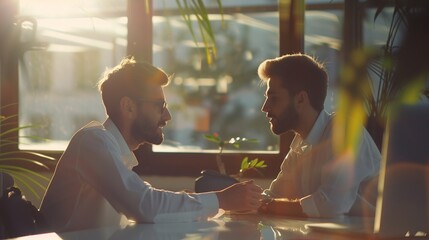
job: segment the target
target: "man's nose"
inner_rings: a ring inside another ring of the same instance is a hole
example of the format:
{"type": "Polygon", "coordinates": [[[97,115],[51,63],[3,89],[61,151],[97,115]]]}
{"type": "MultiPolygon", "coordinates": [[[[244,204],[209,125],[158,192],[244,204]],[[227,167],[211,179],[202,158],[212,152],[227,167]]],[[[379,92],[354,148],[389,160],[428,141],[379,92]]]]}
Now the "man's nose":
{"type": "Polygon", "coordinates": [[[164,121],[169,121],[173,118],[172,117],[169,111],[168,107],[167,107],[164,112],[163,114],[164,116],[162,117],[166,120],[164,121]]]}
{"type": "Polygon", "coordinates": [[[269,108],[269,107],[267,103],[267,99],[266,99],[263,104],[261,110],[263,112],[268,112],[269,108]]]}

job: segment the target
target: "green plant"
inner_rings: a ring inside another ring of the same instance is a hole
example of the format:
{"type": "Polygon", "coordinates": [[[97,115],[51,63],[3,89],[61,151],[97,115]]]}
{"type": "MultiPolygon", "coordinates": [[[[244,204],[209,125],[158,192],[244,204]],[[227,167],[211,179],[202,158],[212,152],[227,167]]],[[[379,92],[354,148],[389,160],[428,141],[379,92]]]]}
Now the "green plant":
{"type": "Polygon", "coordinates": [[[24,187],[30,191],[33,195],[39,199],[41,197],[37,192],[35,187],[45,190],[49,179],[36,171],[37,168],[48,170],[49,168],[43,160],[50,161],[54,161],[55,159],[49,156],[32,151],[25,151],[17,149],[19,138],[25,138],[37,140],[41,138],[34,136],[24,136],[18,137],[20,130],[31,128],[35,128],[37,126],[29,125],[14,127],[16,124],[17,115],[7,116],[0,116],[0,172],[10,174],[18,186],[24,187]]]}
{"type": "MultiPolygon", "coordinates": [[[[420,96],[424,91],[424,81],[414,78],[410,75],[413,71],[407,71],[407,77],[401,77],[401,65],[405,64],[398,59],[405,57],[402,53],[405,46],[403,40],[405,35],[409,35],[409,29],[410,19],[415,15],[416,7],[422,7],[415,3],[398,1],[392,6],[393,10],[389,24],[387,37],[382,47],[370,56],[368,67],[369,71],[375,79],[370,79],[370,84],[373,82],[378,83],[376,92],[369,91],[368,97],[365,98],[365,103],[368,114],[368,122],[367,127],[377,142],[381,145],[382,137],[389,107],[396,102],[401,101],[404,94],[409,95],[420,96]],[[416,80],[420,82],[416,89],[410,89],[409,86],[415,85],[416,80]]],[[[379,3],[378,7],[374,17],[374,22],[380,17],[388,6],[379,3]]],[[[419,47],[423,49],[424,45],[419,47]]],[[[405,53],[408,55],[411,53],[405,53]]]]}
{"type": "Polygon", "coordinates": [[[367,128],[377,144],[381,148],[384,131],[389,113],[395,110],[396,105],[407,104],[414,104],[428,94],[427,81],[428,72],[427,68],[428,62],[427,57],[429,53],[427,27],[429,19],[429,9],[426,1],[368,1],[378,8],[374,17],[375,22],[386,8],[393,6],[393,10],[388,27],[389,31],[386,40],[381,48],[377,49],[362,48],[359,44],[355,46],[344,46],[350,43],[344,40],[343,47],[350,53],[345,57],[340,79],[340,93],[338,101],[337,119],[338,123],[335,132],[337,152],[353,152],[357,145],[359,137],[361,123],[367,121],[367,128]]]}
{"type": "MultiPolygon", "coordinates": [[[[223,149],[224,150],[226,146],[232,146],[238,149],[242,143],[248,142],[253,143],[259,142],[255,139],[242,138],[238,137],[234,138],[230,138],[229,140],[224,140],[216,133],[213,134],[208,134],[204,136],[208,141],[215,142],[218,146],[219,151],[216,156],[216,160],[218,168],[220,173],[226,175],[226,172],[224,164],[222,160],[223,149]]],[[[267,166],[264,161],[257,158],[253,159],[249,161],[249,157],[244,157],[242,160],[240,169],[237,177],[242,177],[245,172],[251,170],[251,169],[255,170],[260,173],[258,169],[262,168],[266,168],[267,166]]]]}
{"type": "MultiPolygon", "coordinates": [[[[217,55],[217,50],[215,40],[215,38],[210,20],[209,21],[208,13],[203,0],[176,0],[177,5],[180,11],[181,15],[184,20],[186,25],[192,36],[195,43],[198,45],[197,35],[196,34],[193,26],[192,15],[196,18],[200,34],[204,45],[207,62],[210,66],[217,55]]],[[[218,7],[222,16],[222,23],[223,21],[223,13],[222,2],[221,0],[217,0],[218,7]]]]}
{"type": "MultiPolygon", "coordinates": [[[[208,12],[203,0],[175,0],[179,11],[182,18],[187,28],[193,39],[194,43],[198,46],[201,44],[199,44],[201,41],[205,51],[206,60],[208,65],[211,65],[217,56],[217,50],[214,33],[211,22],[210,21],[208,12]],[[196,24],[198,31],[194,29],[194,20],[196,20],[196,24]]],[[[219,12],[222,17],[222,24],[224,23],[222,1],[220,0],[216,0],[218,6],[219,12]]],[[[152,0],[144,0],[146,14],[149,14],[151,3],[152,0]]]]}

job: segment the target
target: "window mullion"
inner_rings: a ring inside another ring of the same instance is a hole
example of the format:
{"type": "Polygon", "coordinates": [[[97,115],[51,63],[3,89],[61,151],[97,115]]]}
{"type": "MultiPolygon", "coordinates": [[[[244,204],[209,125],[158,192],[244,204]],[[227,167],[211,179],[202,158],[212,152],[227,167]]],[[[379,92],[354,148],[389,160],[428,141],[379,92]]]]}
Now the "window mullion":
{"type": "Polygon", "coordinates": [[[279,0],[279,11],[280,17],[279,21],[280,30],[280,55],[289,53],[293,53],[302,52],[304,49],[304,23],[305,5],[304,0],[279,0]]]}
{"type": "MultiPolygon", "coordinates": [[[[16,1],[2,1],[0,7],[0,81],[1,85],[0,90],[0,115],[5,116],[17,116],[9,120],[8,123],[3,122],[1,131],[4,132],[10,129],[18,128],[18,99],[18,72],[19,50],[19,28],[18,30],[15,23],[18,12],[18,5],[16,1]]],[[[16,131],[12,133],[16,136],[8,136],[10,137],[18,139],[18,132],[16,131]]],[[[14,149],[18,149],[17,145],[12,146],[8,146],[14,149]]]]}
{"type": "Polygon", "coordinates": [[[152,0],[128,0],[127,12],[128,18],[128,37],[127,54],[133,55],[137,58],[142,59],[148,62],[152,62],[152,48],[153,40],[152,33],[153,29],[152,22],[152,17],[153,13],[152,6],[152,0]]]}

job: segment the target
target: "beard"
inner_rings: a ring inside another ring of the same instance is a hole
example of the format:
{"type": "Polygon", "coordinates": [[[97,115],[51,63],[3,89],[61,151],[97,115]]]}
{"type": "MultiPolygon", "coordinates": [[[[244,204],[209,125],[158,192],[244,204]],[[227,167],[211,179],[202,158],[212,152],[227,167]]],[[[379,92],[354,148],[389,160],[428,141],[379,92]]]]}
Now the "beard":
{"type": "Polygon", "coordinates": [[[147,142],[153,144],[158,145],[162,143],[164,139],[163,132],[161,126],[162,126],[160,122],[153,119],[149,117],[147,117],[143,114],[140,114],[135,120],[131,126],[132,135],[134,139],[141,143],[147,142]]]}
{"type": "Polygon", "coordinates": [[[295,130],[298,124],[299,118],[298,114],[295,108],[291,103],[288,108],[283,111],[279,116],[272,116],[274,115],[269,116],[271,119],[270,123],[271,125],[271,130],[274,134],[279,135],[292,130],[295,130]]]}

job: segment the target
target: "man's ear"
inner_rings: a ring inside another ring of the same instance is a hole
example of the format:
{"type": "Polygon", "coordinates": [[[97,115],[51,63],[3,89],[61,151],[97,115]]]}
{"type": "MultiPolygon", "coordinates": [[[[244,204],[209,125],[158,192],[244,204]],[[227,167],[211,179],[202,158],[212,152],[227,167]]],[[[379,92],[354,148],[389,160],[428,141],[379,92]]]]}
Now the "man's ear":
{"type": "Polygon", "coordinates": [[[132,117],[135,115],[137,106],[136,105],[132,99],[126,96],[125,96],[120,99],[120,103],[119,105],[122,116],[127,117],[127,118],[132,117]]]}
{"type": "Polygon", "coordinates": [[[297,94],[296,93],[294,98],[295,102],[295,105],[297,109],[301,108],[308,105],[310,103],[309,101],[309,97],[307,92],[303,90],[301,92],[300,90],[297,94]]]}

